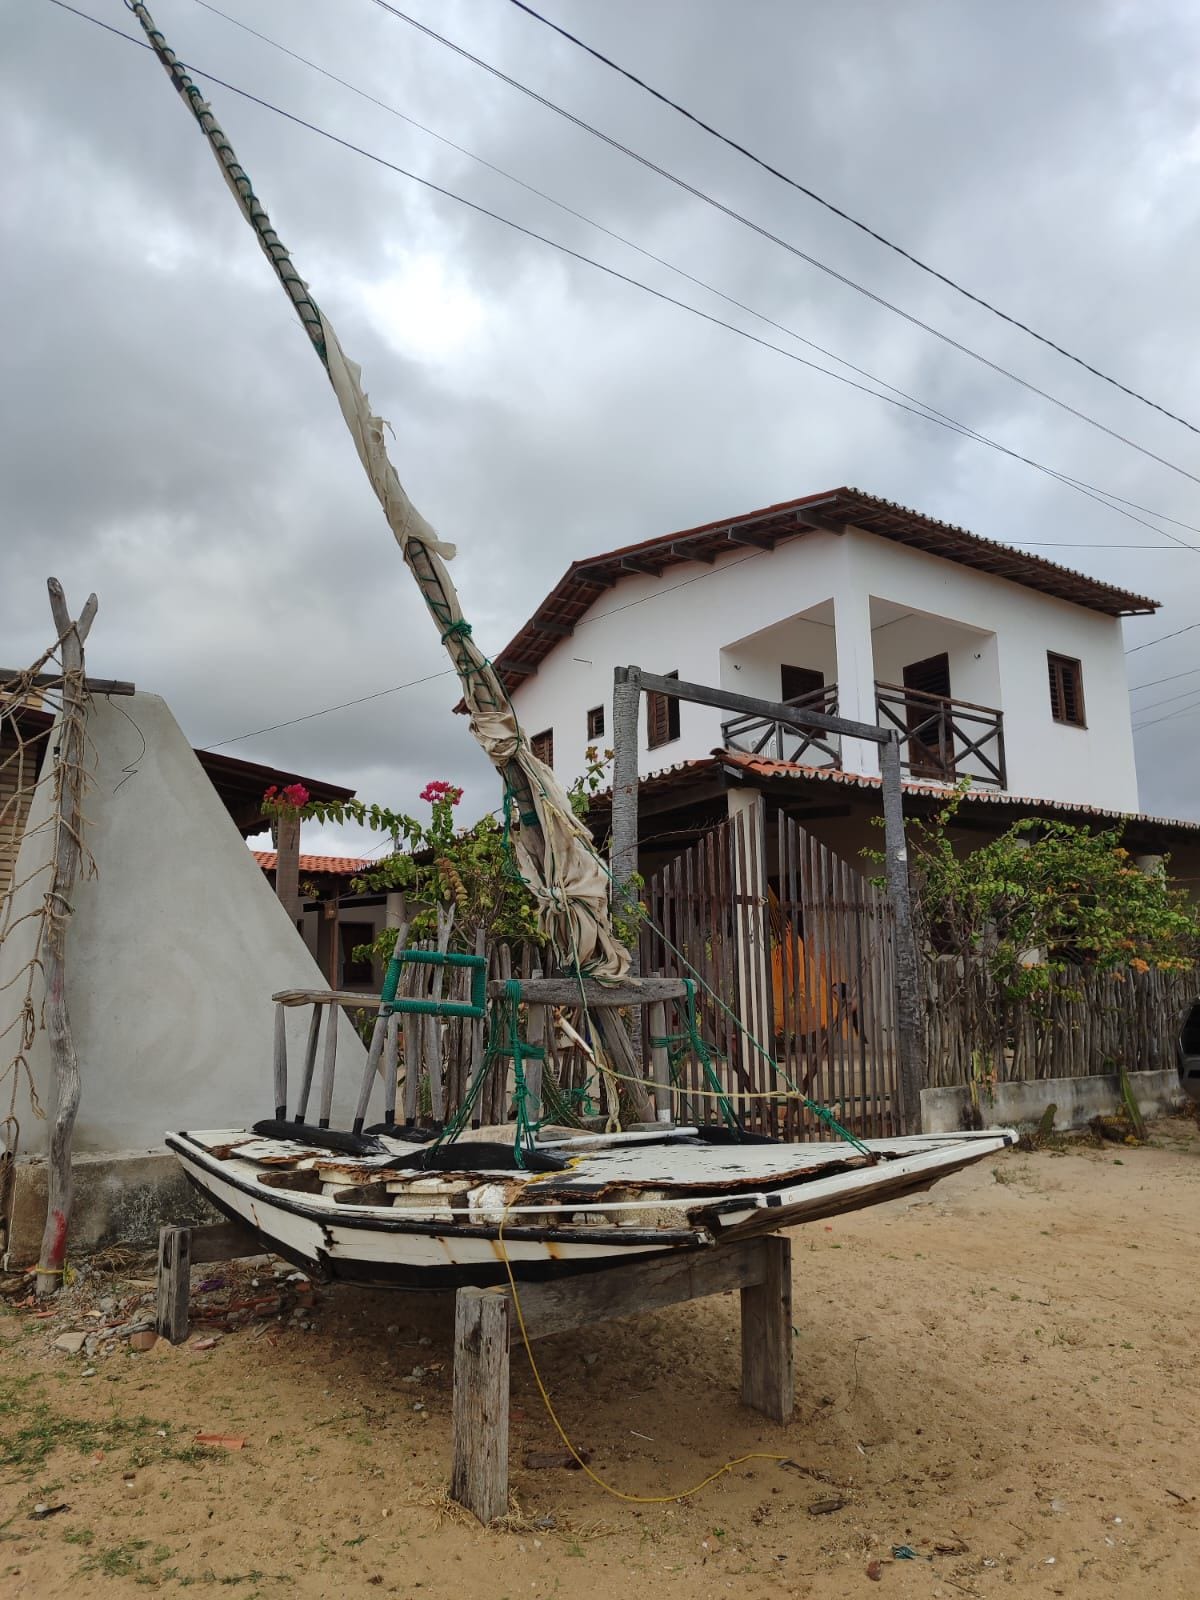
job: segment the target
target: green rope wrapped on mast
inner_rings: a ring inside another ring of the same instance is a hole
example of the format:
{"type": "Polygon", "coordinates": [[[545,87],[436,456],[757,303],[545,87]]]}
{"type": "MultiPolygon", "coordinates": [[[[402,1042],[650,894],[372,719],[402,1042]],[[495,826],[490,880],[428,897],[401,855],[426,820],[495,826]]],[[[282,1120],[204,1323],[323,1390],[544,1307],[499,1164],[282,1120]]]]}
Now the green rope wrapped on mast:
{"type": "Polygon", "coordinates": [[[540,927],[563,963],[577,955],[584,972],[595,978],[617,981],[627,973],[631,957],[612,931],[607,871],[553,771],[533,755],[495,668],[473,640],[445,563],[455,554],[411,503],[386,452],[384,421],[371,412],[358,367],[346,357],[335,332],[297,271],[211,108],[139,0],[126,1],[179,94],[207,140],[228,185],[297,314],[330,381],[363,466],[460,679],[473,733],[504,780],[506,819],[519,872],[536,900],[540,927]]]}

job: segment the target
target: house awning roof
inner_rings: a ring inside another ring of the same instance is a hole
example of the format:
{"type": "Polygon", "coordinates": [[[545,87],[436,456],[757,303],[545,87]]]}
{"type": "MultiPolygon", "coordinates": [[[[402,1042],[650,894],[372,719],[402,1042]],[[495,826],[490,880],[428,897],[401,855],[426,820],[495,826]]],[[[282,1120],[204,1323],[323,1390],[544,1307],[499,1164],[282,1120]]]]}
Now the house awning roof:
{"type": "MultiPolygon", "coordinates": [[[[880,778],[832,768],[780,761],[719,747],[708,756],[682,762],[641,779],[639,794],[656,800],[677,794],[681,805],[686,803],[688,792],[721,775],[730,784],[752,783],[781,798],[791,795],[808,800],[836,791],[856,791],[865,797],[880,794],[880,778]]],[[[1095,821],[1104,825],[1123,824],[1138,831],[1200,842],[1200,821],[1174,819],[979,788],[968,791],[961,804],[961,815],[997,813],[997,825],[1003,827],[1020,816],[1058,816],[1078,822],[1095,821]]],[[[953,794],[951,787],[905,778],[902,789],[914,812],[926,814],[953,794]]],[[[611,790],[593,797],[589,810],[605,814],[611,809],[611,790]]]]}
{"type": "MultiPolygon", "coordinates": [[[[371,858],[350,858],[301,853],[298,858],[300,871],[309,874],[323,874],[353,877],[372,864],[371,858]]],[[[275,851],[252,851],[252,855],[265,872],[276,871],[278,857],[275,851]]]]}
{"type": "Polygon", "coordinates": [[[1114,617],[1153,613],[1159,602],[1102,582],[1087,575],[854,488],[841,487],[640,542],[575,562],[495,660],[510,689],[532,675],[554,646],[571,632],[603,592],[631,574],[660,575],[671,567],[697,561],[710,563],[731,549],[768,549],[817,528],[841,533],[848,525],[1114,617]]]}

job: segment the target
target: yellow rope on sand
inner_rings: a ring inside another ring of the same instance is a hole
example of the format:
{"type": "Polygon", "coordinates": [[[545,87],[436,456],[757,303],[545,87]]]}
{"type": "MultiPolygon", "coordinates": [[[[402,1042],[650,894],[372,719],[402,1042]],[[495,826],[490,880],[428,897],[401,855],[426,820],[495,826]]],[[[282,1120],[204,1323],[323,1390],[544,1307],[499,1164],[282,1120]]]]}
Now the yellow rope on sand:
{"type": "Polygon", "coordinates": [[[766,1460],[778,1463],[791,1459],[788,1455],[778,1453],[750,1452],[732,1459],[689,1488],[674,1493],[661,1495],[642,1495],[627,1493],[609,1484],[594,1471],[572,1443],[555,1410],[537,1365],[523,1315],[518,1289],[503,1237],[508,1211],[506,1206],[498,1232],[498,1243],[508,1279],[522,1341],[534,1380],[545,1408],[563,1444],[583,1472],[604,1492],[622,1501],[640,1504],[664,1504],[677,1502],[692,1496],[737,1466],[755,1460],[766,1460]]]}

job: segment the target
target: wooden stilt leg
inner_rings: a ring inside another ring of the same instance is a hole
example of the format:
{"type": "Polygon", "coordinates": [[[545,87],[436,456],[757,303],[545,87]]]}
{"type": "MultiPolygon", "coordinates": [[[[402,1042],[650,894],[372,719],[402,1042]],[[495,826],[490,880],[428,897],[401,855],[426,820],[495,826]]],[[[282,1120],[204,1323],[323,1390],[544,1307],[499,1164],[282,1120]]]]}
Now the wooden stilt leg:
{"type": "Polygon", "coordinates": [[[775,1235],[763,1238],[765,1271],[762,1282],[741,1289],[742,1357],[742,1401],[777,1422],[788,1421],[794,1409],[794,1378],[792,1340],[792,1249],[790,1239],[775,1235]]]}
{"type": "Polygon", "coordinates": [[[509,1359],[510,1301],[507,1295],[470,1287],[457,1290],[456,1301],[453,1393],[453,1464],[450,1495],[486,1525],[508,1511],[509,1359]]]}
{"type": "Polygon", "coordinates": [[[188,1337],[188,1317],[190,1292],[191,1228],[165,1225],[160,1229],[157,1282],[156,1332],[173,1344],[182,1343],[188,1337]]]}

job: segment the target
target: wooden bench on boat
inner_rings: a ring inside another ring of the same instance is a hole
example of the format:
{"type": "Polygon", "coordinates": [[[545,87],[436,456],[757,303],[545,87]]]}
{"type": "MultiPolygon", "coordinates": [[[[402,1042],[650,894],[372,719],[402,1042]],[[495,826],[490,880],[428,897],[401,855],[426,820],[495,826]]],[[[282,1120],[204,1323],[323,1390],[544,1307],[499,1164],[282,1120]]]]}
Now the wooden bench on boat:
{"type": "MultiPolygon", "coordinates": [[[[453,1462],[450,1496],[487,1524],[508,1511],[510,1359],[513,1343],[521,1344],[520,1320],[530,1341],[733,1290],[741,1294],[742,1402],[780,1424],[790,1419],[794,1405],[791,1241],[772,1235],[547,1282],[522,1284],[519,1289],[520,1321],[511,1287],[456,1290],[453,1377],[453,1462]]],[[[187,1339],[191,1265],[263,1254],[263,1243],[252,1231],[229,1223],[192,1227],[163,1227],[160,1232],[156,1329],[174,1345],[187,1339]]]]}

